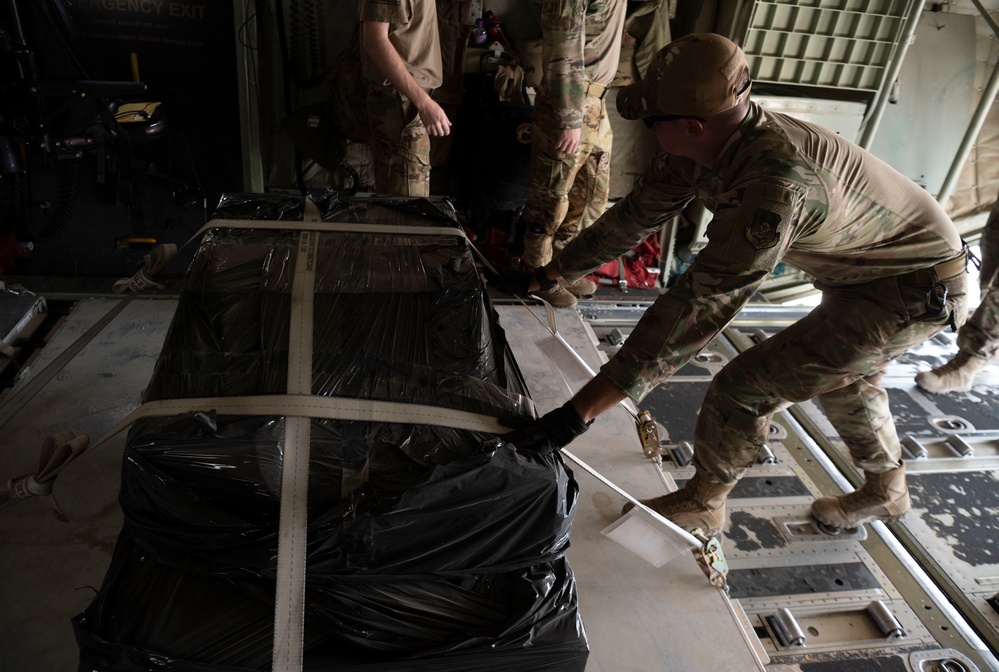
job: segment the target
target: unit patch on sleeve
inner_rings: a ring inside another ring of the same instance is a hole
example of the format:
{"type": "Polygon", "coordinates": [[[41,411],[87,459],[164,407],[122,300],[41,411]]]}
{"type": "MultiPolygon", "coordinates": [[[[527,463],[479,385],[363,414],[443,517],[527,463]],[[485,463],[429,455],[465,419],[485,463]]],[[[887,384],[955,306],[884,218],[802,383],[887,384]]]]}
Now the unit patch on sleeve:
{"type": "Polygon", "coordinates": [[[777,245],[780,239],[779,225],[782,219],[780,214],[759,207],[754,213],[752,219],[745,229],[746,238],[757,251],[771,248],[777,245]]]}
{"type": "Polygon", "coordinates": [[[761,183],[757,182],[732,191],[728,196],[728,202],[736,206],[717,210],[711,224],[717,226],[714,232],[709,229],[709,239],[712,233],[721,244],[719,253],[735,268],[772,271],[794,240],[796,227],[804,205],[804,190],[792,183],[781,184],[761,183]]]}

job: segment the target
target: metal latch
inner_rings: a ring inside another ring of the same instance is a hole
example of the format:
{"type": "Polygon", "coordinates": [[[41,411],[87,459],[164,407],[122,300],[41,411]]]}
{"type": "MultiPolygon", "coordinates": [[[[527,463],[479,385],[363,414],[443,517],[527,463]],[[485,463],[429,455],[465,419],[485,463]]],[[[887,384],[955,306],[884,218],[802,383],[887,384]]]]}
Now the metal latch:
{"type": "Polygon", "coordinates": [[[657,424],[651,415],[649,411],[641,410],[637,416],[639,436],[642,444],[644,455],[647,457],[652,458],[662,454],[662,447],[657,424]]]}
{"type": "Polygon", "coordinates": [[[701,527],[692,531],[692,535],[702,544],[701,549],[692,549],[692,552],[705,575],[713,586],[724,589],[727,594],[730,590],[727,581],[728,565],[722,550],[721,542],[717,538],[706,536],[701,527]]]}

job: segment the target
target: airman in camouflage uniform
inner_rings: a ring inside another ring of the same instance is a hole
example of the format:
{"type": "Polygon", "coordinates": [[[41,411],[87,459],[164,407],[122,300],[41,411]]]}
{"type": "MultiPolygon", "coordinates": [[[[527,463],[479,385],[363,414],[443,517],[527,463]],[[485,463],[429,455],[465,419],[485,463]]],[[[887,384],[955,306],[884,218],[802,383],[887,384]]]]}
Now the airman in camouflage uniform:
{"type": "Polygon", "coordinates": [[[442,83],[443,69],[437,23],[436,2],[422,0],[360,0],[362,72],[369,83],[366,102],[368,119],[371,128],[376,192],[387,195],[410,196],[428,196],[430,192],[430,135],[448,135],[451,124],[443,110],[429,95],[442,83]]]}
{"type": "MultiPolygon", "coordinates": [[[[571,240],[603,213],[609,194],[612,134],[604,100],[608,85],[615,77],[619,63],[627,0],[544,0],[541,12],[543,39],[542,59],[543,75],[536,98],[533,116],[532,147],[529,191],[524,215],[526,226],[522,264],[530,270],[544,265],[571,240]]],[[[554,289],[539,294],[554,305],[567,306],[575,303],[575,297],[557,284],[554,289]]],[[[568,289],[581,296],[595,290],[594,282],[582,279],[568,289]]]]}
{"type": "Polygon", "coordinates": [[[933,370],[917,374],[916,381],[923,389],[936,393],[955,391],[968,391],[972,387],[977,373],[999,354],[999,199],[993,205],[983,232],[980,247],[982,260],[979,275],[981,292],[979,305],[958,332],[957,343],[959,350],[952,360],[933,370]]]}
{"type": "Polygon", "coordinates": [[[620,350],[569,403],[571,414],[563,408],[536,421],[549,437],[571,436],[585,429],[586,423],[627,396],[636,402],[669,378],[725,328],[781,260],[810,274],[823,292],[821,304],[795,324],[733,358],[711,382],[697,420],[694,445],[696,476],[677,492],[644,502],[683,527],[715,531],[725,524],[725,498],[768,440],[771,415],[797,402],[818,398],[867,480],[855,493],[816,500],[811,513],[824,524],[850,528],[872,519],[898,517],[910,507],[899,443],[882,380],[889,361],[948,326],[956,328],[964,318],[966,253],[956,227],[927,192],[871,154],[824,128],[765,110],[749,100],[750,78],[744,54],[733,42],[714,34],[693,34],[675,40],[658,53],[644,79],[621,90],[616,102],[625,119],[642,119],[654,129],[661,149],[629,194],[569,244],[542,271],[547,279],[580,277],[635,246],[697,197],[714,216],[707,230],[708,241],[688,270],[650,307],[620,350]]]}

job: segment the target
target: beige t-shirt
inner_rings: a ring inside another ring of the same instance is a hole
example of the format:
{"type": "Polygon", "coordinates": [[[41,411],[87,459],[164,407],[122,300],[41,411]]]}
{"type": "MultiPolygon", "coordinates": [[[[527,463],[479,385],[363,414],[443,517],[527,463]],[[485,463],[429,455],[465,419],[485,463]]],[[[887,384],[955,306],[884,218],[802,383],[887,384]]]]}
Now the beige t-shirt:
{"type": "MultiPolygon", "coordinates": [[[[389,40],[405,64],[409,73],[420,87],[431,89],[439,87],[443,80],[443,69],[437,21],[436,2],[432,0],[360,0],[359,21],[390,23],[389,40]]],[[[389,83],[372,62],[366,52],[361,49],[362,72],[366,78],[379,83],[389,83]]]]}
{"type": "Polygon", "coordinates": [[[610,84],[616,76],[619,65],[624,26],[626,16],[627,2],[621,1],[602,4],[606,9],[601,21],[593,21],[588,15],[586,26],[586,42],[584,46],[584,62],[588,81],[605,85],[610,84]]]}

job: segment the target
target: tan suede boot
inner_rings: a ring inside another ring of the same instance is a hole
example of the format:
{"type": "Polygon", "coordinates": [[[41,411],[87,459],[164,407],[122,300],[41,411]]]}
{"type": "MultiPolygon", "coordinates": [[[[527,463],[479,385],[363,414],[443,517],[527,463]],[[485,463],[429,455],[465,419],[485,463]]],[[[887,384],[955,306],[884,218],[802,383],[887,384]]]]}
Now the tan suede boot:
{"type": "MultiPolygon", "coordinates": [[[[699,528],[708,536],[717,535],[726,524],[726,514],[725,501],[730,491],[735,487],[735,483],[729,484],[714,483],[706,480],[698,473],[680,489],[660,497],[639,501],[646,506],[667,518],[683,529],[690,531],[699,528]]],[[[623,515],[635,506],[630,501],[622,509],[623,515]]]]}
{"type": "Polygon", "coordinates": [[[560,284],[571,293],[578,297],[582,297],[591,295],[597,290],[597,284],[585,276],[573,282],[566,281],[562,279],[559,280],[560,284]]]}
{"type": "Polygon", "coordinates": [[[850,493],[833,497],[823,497],[813,502],[811,512],[815,519],[829,527],[838,529],[853,528],[875,519],[890,521],[900,517],[910,510],[911,502],[906,483],[904,462],[898,468],[879,474],[865,472],[865,483],[861,488],[850,493]]]}
{"type": "Polygon", "coordinates": [[[932,393],[943,393],[953,391],[969,391],[972,387],[977,373],[990,361],[960,350],[953,359],[931,371],[918,373],[915,378],[917,384],[923,389],[932,393]]]}
{"type": "Polygon", "coordinates": [[[577,302],[576,297],[561,285],[557,283],[553,288],[547,291],[539,291],[533,292],[534,295],[544,300],[554,307],[573,307],[577,302]]]}

